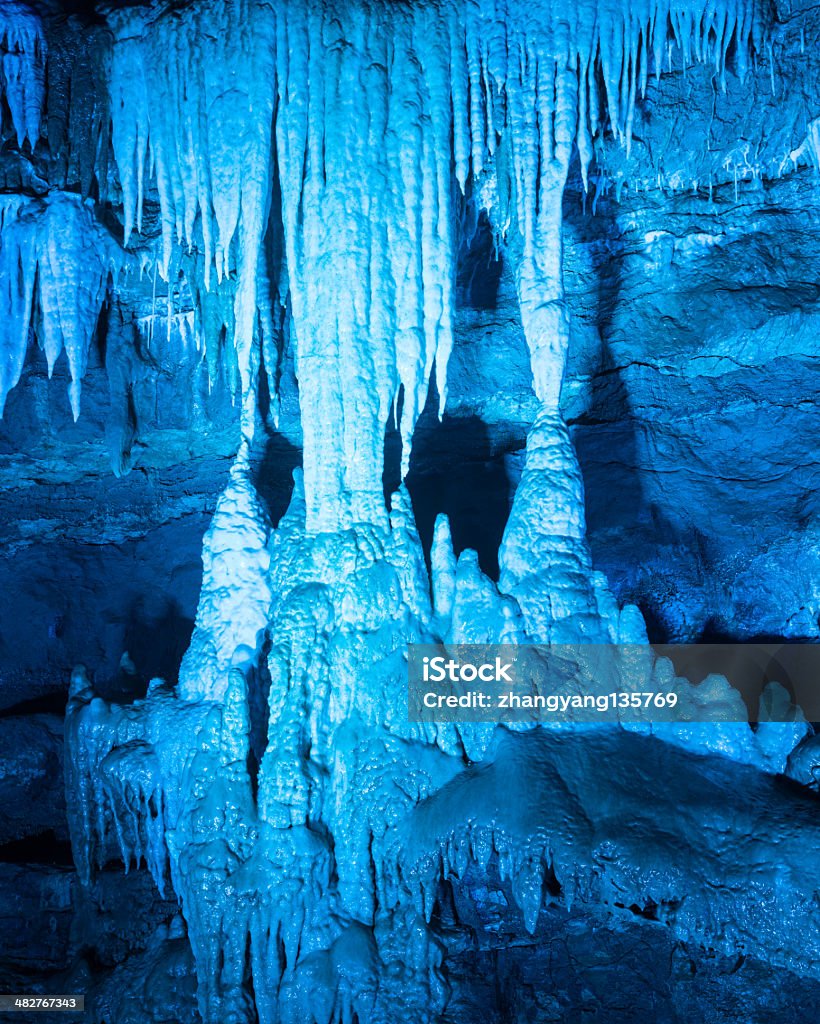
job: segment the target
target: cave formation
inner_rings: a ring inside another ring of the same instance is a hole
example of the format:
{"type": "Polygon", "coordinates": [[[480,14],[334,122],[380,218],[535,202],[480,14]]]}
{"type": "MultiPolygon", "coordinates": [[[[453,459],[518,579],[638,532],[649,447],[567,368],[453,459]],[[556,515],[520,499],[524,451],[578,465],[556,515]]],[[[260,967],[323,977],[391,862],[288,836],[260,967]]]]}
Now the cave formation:
{"type": "Polygon", "coordinates": [[[703,692],[731,704],[726,679],[684,687],[684,722],[551,727],[409,718],[407,644],[604,645],[629,651],[636,690],[662,684],[672,668],[649,644],[817,643],[820,612],[816,406],[820,140],[820,12],[803,0],[582,0],[572,5],[543,0],[133,0],[3,0],[0,9],[0,530],[0,922],[0,992],[84,993],[87,1021],[324,1024],[570,1022],[811,1020],[820,996],[819,870],[812,835],[819,826],[813,725],[804,720],[699,722],[703,692]]]}

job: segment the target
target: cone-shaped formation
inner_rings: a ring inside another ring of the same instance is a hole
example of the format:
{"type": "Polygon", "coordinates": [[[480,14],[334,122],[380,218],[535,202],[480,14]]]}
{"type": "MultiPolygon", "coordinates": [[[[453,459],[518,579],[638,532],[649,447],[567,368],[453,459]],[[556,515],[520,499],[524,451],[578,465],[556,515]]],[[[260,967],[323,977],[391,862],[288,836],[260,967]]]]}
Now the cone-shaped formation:
{"type": "Polygon", "coordinates": [[[69,394],[74,419],[79,418],[81,383],[111,271],[116,269],[115,247],[94,217],[91,207],[69,194],[55,193],[44,201],[10,193],[0,196],[0,294],[5,315],[0,320],[0,416],[9,392],[20,378],[29,344],[33,310],[38,307],[41,314],[37,339],[46,356],[49,375],[64,348],[72,375],[69,394]]]}
{"type": "Polygon", "coordinates": [[[0,95],[5,101],[10,111],[18,145],[22,148],[25,141],[34,149],[40,135],[40,121],[45,93],[47,47],[40,20],[32,10],[16,0],[4,0],[0,13],[0,95]]]}

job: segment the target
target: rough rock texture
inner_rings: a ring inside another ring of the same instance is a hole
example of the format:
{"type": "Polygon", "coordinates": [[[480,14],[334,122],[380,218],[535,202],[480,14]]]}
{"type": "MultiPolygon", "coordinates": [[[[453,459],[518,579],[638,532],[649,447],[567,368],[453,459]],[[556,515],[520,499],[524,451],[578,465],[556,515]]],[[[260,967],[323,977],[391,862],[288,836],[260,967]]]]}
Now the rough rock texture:
{"type": "Polygon", "coordinates": [[[51,831],[59,839],[66,840],[64,788],[62,782],[63,736],[63,719],[55,715],[35,715],[0,717],[0,758],[0,845],[51,831]]]}
{"type": "Polygon", "coordinates": [[[580,734],[569,741],[476,728],[412,728],[404,717],[402,651],[407,640],[646,639],[671,640],[817,637],[820,587],[816,447],[820,17],[810,3],[674,4],[645,28],[655,4],[576,3],[561,26],[557,4],[277,5],[201,4],[7,4],[0,13],[2,284],[0,470],[0,897],[2,988],[86,991],[95,1021],[420,1021],[633,1019],[636,1004],[657,1020],[747,1021],[752,996],[760,1021],[811,1018],[818,996],[814,795],[777,779],[797,732],[774,738],[772,758],[745,722],[723,733],[580,734]],[[73,850],[69,853],[60,763],[66,760],[73,850]],[[65,758],[59,724],[73,673],[65,758]]]}
{"type": "Polygon", "coordinates": [[[708,637],[817,636],[818,610],[812,596],[817,591],[816,464],[813,438],[817,437],[817,295],[811,255],[817,242],[814,172],[800,171],[788,180],[743,188],[736,203],[730,185],[708,198],[682,194],[669,205],[622,196],[621,204],[604,202],[591,222],[576,214],[571,220],[580,242],[567,250],[577,275],[569,287],[577,304],[576,379],[567,382],[563,403],[584,474],[589,535],[595,561],[607,573],[621,599],[636,601],[648,617],[650,632],[677,641],[708,637]],[[584,294],[582,280],[591,265],[601,284],[595,300],[584,294]]]}

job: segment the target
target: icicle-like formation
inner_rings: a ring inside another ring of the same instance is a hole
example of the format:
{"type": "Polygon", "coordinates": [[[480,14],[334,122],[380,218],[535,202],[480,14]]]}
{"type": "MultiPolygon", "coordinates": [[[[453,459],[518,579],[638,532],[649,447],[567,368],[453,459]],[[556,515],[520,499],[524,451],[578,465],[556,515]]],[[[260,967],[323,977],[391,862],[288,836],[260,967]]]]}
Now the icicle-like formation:
{"type": "Polygon", "coordinates": [[[252,436],[255,417],[255,388],[258,359],[254,339],[257,264],[268,217],[271,182],[271,143],[275,89],[274,56],[274,14],[269,6],[249,0],[231,0],[225,3],[203,3],[157,16],[131,8],[112,12],[110,19],[116,35],[111,69],[112,140],[123,191],[125,244],[135,228],[141,232],[146,176],[154,174],[159,195],[162,227],[161,275],[167,280],[174,242],[200,248],[204,254],[203,284],[208,288],[214,261],[219,281],[235,268],[234,339],[238,355],[243,397],[243,433],[252,436]]]}
{"type": "Polygon", "coordinates": [[[523,324],[531,353],[535,393],[549,408],[556,408],[570,333],[563,304],[561,202],[573,146],[577,144],[585,184],[593,152],[593,137],[608,124],[629,151],[637,96],[644,94],[650,72],[659,75],[674,45],[685,66],[694,60],[711,61],[723,85],[729,43],[735,40],[738,66],[743,74],[749,51],[761,49],[768,11],[766,0],[731,0],[676,3],[665,0],[586,0],[571,4],[522,0],[466,0],[463,13],[455,3],[450,18],[455,161],[458,179],[463,189],[471,173],[477,182],[495,154],[496,190],[483,190],[496,231],[507,236],[517,257],[517,274],[523,324]]]}
{"type": "Polygon", "coordinates": [[[111,77],[114,147],[123,187],[126,238],[140,224],[146,173],[155,173],[161,206],[164,274],[168,272],[174,240],[202,246],[206,288],[213,259],[219,276],[231,273],[231,243],[236,235],[235,338],[243,390],[243,431],[252,435],[259,354],[254,339],[260,245],[267,220],[274,99],[277,95],[276,143],[304,434],[305,488],[309,530],[332,530],[356,521],[385,522],[382,494],[383,437],[388,418],[400,412],[405,473],[414,426],[426,398],[434,364],[443,408],[448,354],[451,348],[454,258],[451,165],[463,190],[494,164],[497,181],[496,225],[520,252],[517,280],[537,395],[550,407],[557,402],[568,338],[561,273],[561,195],[576,140],[586,175],[594,136],[606,119],[628,148],[636,98],[675,40],[684,61],[711,59],[722,76],[728,44],[735,39],[741,65],[749,46],[761,44],[763,0],[671,4],[654,0],[589,0],[573,5],[522,0],[451,0],[443,5],[283,1],[275,10],[260,0],[233,0],[224,4],[208,2],[157,15],[129,8],[111,13],[116,34],[111,77]]]}
{"type": "MultiPolygon", "coordinates": [[[[120,855],[127,871],[132,864],[146,863],[159,889],[163,893],[167,871],[167,849],[165,840],[168,806],[163,790],[163,774],[159,752],[146,734],[139,704],[121,709],[94,698],[92,688],[82,668],[76,668],[72,676],[66,727],[67,742],[72,753],[66,764],[70,822],[75,860],[81,881],[88,885],[95,867],[102,867],[111,856],[120,855]]],[[[157,692],[152,693],[156,705],[157,692]]]]}
{"type": "Polygon", "coordinates": [[[820,118],[815,118],[808,124],[806,137],[798,148],[790,153],[790,159],[796,168],[802,163],[814,168],[815,172],[820,172],[820,118]]]}
{"type": "Polygon", "coordinates": [[[74,196],[56,192],[43,201],[9,193],[0,197],[0,305],[5,312],[0,322],[0,416],[9,391],[17,384],[22,371],[29,342],[33,302],[36,297],[42,315],[37,338],[45,353],[50,377],[60,353],[65,349],[72,379],[69,394],[75,422],[80,413],[81,380],[86,368],[88,352],[106,292],[109,273],[116,265],[113,243],[94,218],[91,207],[74,196]]]}
{"type": "Polygon", "coordinates": [[[796,801],[784,808],[781,789],[774,778],[714,756],[701,758],[646,737],[627,737],[611,731],[564,735],[544,731],[503,737],[493,763],[465,773],[416,809],[396,832],[389,871],[394,899],[414,899],[420,911],[429,917],[441,881],[486,876],[490,863],[522,913],[524,928],[534,933],[541,908],[548,904],[596,906],[617,915],[624,906],[654,907],[656,917],[685,941],[701,942],[727,955],[748,954],[804,975],[818,977],[820,935],[811,906],[819,872],[811,838],[819,829],[810,801],[796,801]],[[635,780],[636,764],[653,782],[657,796],[649,806],[635,780]]]}
{"type": "Polygon", "coordinates": [[[40,136],[40,121],[45,93],[46,43],[39,17],[25,5],[14,0],[5,0],[0,7],[0,97],[4,98],[10,111],[18,145],[21,149],[26,139],[33,150],[40,136]]]}
{"type": "Polygon", "coordinates": [[[741,66],[750,45],[761,45],[763,4],[753,0],[678,5],[647,0],[590,0],[572,5],[504,0],[401,7],[373,4],[307,6],[299,0],[288,0],[279,17],[277,63],[280,101],[277,134],[305,446],[305,486],[309,530],[329,530],[353,521],[383,519],[381,484],[383,428],[400,390],[404,470],[408,467],[412,434],[435,359],[441,403],[450,343],[453,262],[449,158],[451,145],[459,186],[478,180],[494,158],[498,195],[495,229],[506,233],[518,255],[518,286],[525,332],[531,350],[535,391],[549,409],[557,406],[569,337],[562,282],[561,201],[574,143],[578,144],[585,176],[592,154],[592,138],[607,118],[628,149],[637,94],[645,89],[650,65],[657,75],[673,39],[684,61],[711,59],[722,76],[729,42],[735,38],[741,66]]]}
{"type": "Polygon", "coordinates": [[[477,178],[485,168],[486,156],[495,153],[495,133],[507,127],[520,133],[514,167],[520,225],[526,225],[528,202],[535,199],[538,180],[568,128],[577,143],[585,177],[591,160],[593,136],[607,124],[628,150],[636,102],[645,93],[650,73],[658,78],[675,51],[685,67],[696,61],[712,63],[724,89],[728,48],[735,41],[737,69],[743,78],[751,52],[761,52],[772,12],[769,0],[584,0],[570,5],[550,0],[455,0],[450,9],[455,160],[462,188],[471,170],[477,178]],[[537,145],[536,131],[545,144],[537,145]]]}
{"type": "Polygon", "coordinates": [[[446,365],[452,342],[453,260],[450,155],[451,111],[446,37],[435,7],[335,3],[314,7],[299,0],[286,0],[279,20],[277,58],[280,103],[277,136],[304,439],[305,489],[309,530],[331,530],[354,521],[385,522],[382,482],[384,432],[389,417],[399,406],[404,472],[408,468],[412,430],[427,397],[429,377],[435,361],[440,401],[444,401],[446,365]]]}

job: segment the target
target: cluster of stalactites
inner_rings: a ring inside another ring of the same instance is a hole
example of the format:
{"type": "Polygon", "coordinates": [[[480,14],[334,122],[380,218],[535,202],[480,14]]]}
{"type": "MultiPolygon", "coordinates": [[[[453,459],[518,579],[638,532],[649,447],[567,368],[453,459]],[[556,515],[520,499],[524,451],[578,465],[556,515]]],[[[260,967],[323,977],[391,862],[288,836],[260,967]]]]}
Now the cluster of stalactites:
{"type": "Polygon", "coordinates": [[[560,267],[561,197],[574,145],[585,176],[593,154],[593,138],[607,122],[628,148],[637,97],[668,60],[712,60],[721,79],[733,41],[741,73],[748,52],[761,45],[766,0],[582,0],[571,5],[550,0],[456,0],[400,6],[377,2],[232,0],[191,5],[179,13],[124,9],[110,15],[116,36],[111,75],[114,149],[122,180],[126,238],[141,226],[146,174],[154,174],[160,198],[163,271],[167,274],[174,242],[200,246],[206,289],[214,261],[219,278],[228,273],[234,237],[236,345],[243,393],[243,429],[250,435],[255,414],[255,378],[259,366],[257,306],[268,302],[262,243],[274,186],[271,156],[274,132],[304,434],[306,507],[310,530],[335,529],[355,521],[383,521],[382,476],[384,431],[391,416],[400,420],[404,473],[408,470],[412,435],[435,369],[441,411],[446,397],[446,370],[452,339],[455,258],[453,186],[479,187],[495,157],[498,186],[493,224],[501,233],[514,224],[532,271],[523,281],[530,291],[546,288],[556,315],[529,331],[538,393],[545,402],[557,390],[544,381],[560,375],[545,335],[564,332],[560,267]]]}
{"type": "Polygon", "coordinates": [[[650,72],[658,75],[674,54],[685,66],[694,59],[712,60],[722,81],[730,44],[736,43],[738,70],[743,73],[748,52],[760,46],[765,23],[763,0],[700,0],[676,4],[663,0],[582,0],[571,5],[550,0],[453,0],[449,21],[455,172],[462,189],[475,188],[497,234],[507,237],[513,245],[522,324],[531,356],[534,391],[545,408],[557,410],[569,339],[569,325],[565,310],[562,263],[562,196],[576,148],[585,185],[593,155],[593,140],[607,125],[629,150],[638,95],[644,93],[650,72]]]}
{"type": "Polygon", "coordinates": [[[307,516],[310,530],[335,529],[353,521],[383,521],[382,471],[385,428],[391,415],[398,418],[403,442],[403,470],[407,473],[413,428],[424,405],[435,364],[440,403],[444,403],[446,366],[452,342],[454,258],[450,129],[452,115],[447,38],[436,8],[332,4],[318,10],[299,0],[289,0],[279,9],[277,59],[279,99],[277,144],[304,436],[307,516]]]}
{"type": "Polygon", "coordinates": [[[69,396],[75,422],[80,412],[81,381],[87,366],[88,354],[107,289],[109,273],[116,268],[109,237],[95,219],[89,205],[73,195],[54,193],[46,201],[15,194],[0,195],[0,380],[0,416],[9,391],[17,384],[23,369],[30,338],[33,311],[38,312],[36,337],[46,356],[49,377],[62,351],[66,351],[71,377],[69,396]]]}
{"type": "MultiPolygon", "coordinates": [[[[505,127],[513,134],[538,131],[536,142],[544,160],[568,128],[577,145],[584,179],[593,156],[592,139],[606,124],[629,150],[637,98],[644,95],[650,75],[658,76],[674,63],[712,62],[724,90],[727,55],[734,41],[736,66],[741,79],[745,74],[750,53],[761,51],[771,11],[768,0],[691,0],[687,3],[664,0],[582,0],[572,5],[551,0],[456,0],[450,7],[454,143],[457,176],[463,188],[471,171],[478,178],[505,127]]],[[[516,173],[526,174],[526,167],[516,167],[516,173]]]]}
{"type": "Polygon", "coordinates": [[[218,281],[235,269],[234,333],[243,393],[243,430],[253,432],[257,357],[253,346],[257,309],[257,267],[267,223],[271,188],[271,142],[275,88],[272,11],[252,0],[232,0],[226,3],[201,4],[158,16],[152,10],[113,10],[110,19],[115,35],[110,79],[113,147],[122,185],[126,245],[134,229],[142,231],[146,176],[154,176],[160,203],[162,250],[159,265],[161,276],[168,280],[174,243],[201,249],[203,285],[208,290],[214,263],[218,281]]]}
{"type": "MultiPolygon", "coordinates": [[[[331,93],[317,95],[317,89],[332,84],[335,73],[348,73],[354,90],[337,112],[349,118],[373,100],[363,85],[382,88],[415,111],[418,130],[437,132],[434,104],[452,105],[452,141],[457,179],[464,190],[470,172],[479,177],[506,126],[513,134],[537,125],[545,152],[561,133],[568,106],[573,110],[570,134],[576,140],[585,172],[592,157],[591,139],[605,121],[628,148],[637,97],[645,93],[648,79],[676,61],[711,61],[725,89],[726,56],[734,40],[738,70],[743,77],[749,52],[761,49],[770,8],[766,0],[584,0],[570,5],[552,0],[449,0],[444,5],[417,4],[410,11],[377,3],[327,3],[313,7],[302,0],[284,0],[275,7],[257,0],[193,5],[182,14],[154,16],[137,8],[110,13],[116,36],[111,74],[114,146],[123,186],[126,243],[135,225],[141,231],[145,173],[155,175],[162,209],[163,263],[167,268],[174,239],[192,245],[197,218],[204,251],[206,280],[215,257],[217,274],[227,273],[230,244],[258,186],[269,187],[268,159],[275,80],[272,61],[274,31],[279,35],[279,95],[285,102],[311,109],[312,130],[305,143],[322,141],[331,93]],[[384,65],[365,63],[381,47],[384,65]],[[318,53],[330,57],[323,69],[318,53]]],[[[5,31],[34,67],[45,54],[33,15],[13,16],[5,31]]],[[[307,149],[299,163],[311,162],[307,149]]]]}
{"type": "Polygon", "coordinates": [[[45,93],[46,43],[39,18],[24,5],[13,0],[5,0],[0,7],[0,98],[4,99],[9,109],[18,144],[22,149],[25,139],[34,149],[40,134],[40,121],[45,93]]]}

